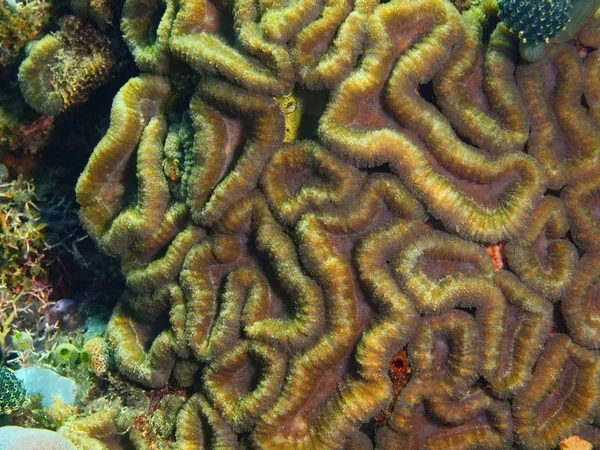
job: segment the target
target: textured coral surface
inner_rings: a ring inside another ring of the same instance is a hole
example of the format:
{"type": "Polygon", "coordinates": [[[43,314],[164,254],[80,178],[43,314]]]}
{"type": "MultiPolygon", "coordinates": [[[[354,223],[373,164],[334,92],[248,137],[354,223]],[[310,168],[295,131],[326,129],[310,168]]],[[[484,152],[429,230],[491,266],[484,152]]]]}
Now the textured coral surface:
{"type": "Polygon", "coordinates": [[[598,157],[600,139],[600,17],[592,18],[576,42],[549,45],[545,58],[530,64],[519,59],[519,38],[499,21],[496,1],[482,0],[459,9],[449,0],[291,0],[180,0],[126,0],[121,23],[122,34],[142,74],[127,81],[114,100],[109,129],[97,146],[76,187],[83,224],[104,252],[120,259],[128,287],[109,324],[106,337],[120,374],[150,389],[179,384],[190,395],[179,411],[170,445],[178,449],[549,449],[571,434],[600,437],[600,182],[598,157]],[[398,375],[399,352],[406,348],[410,370],[398,375]]]}

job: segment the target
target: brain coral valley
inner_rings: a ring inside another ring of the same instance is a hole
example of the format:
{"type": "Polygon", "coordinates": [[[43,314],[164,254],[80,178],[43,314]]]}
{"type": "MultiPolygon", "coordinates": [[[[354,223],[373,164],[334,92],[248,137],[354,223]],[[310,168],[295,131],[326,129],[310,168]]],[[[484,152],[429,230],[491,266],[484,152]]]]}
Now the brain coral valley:
{"type": "Polygon", "coordinates": [[[102,251],[119,259],[128,286],[108,325],[106,340],[121,375],[149,389],[178,384],[189,393],[177,416],[174,435],[164,443],[175,449],[549,449],[575,433],[600,446],[600,50],[599,1],[577,0],[568,3],[570,20],[556,37],[541,40],[536,61],[525,61],[520,33],[503,22],[496,1],[480,0],[460,8],[448,0],[230,0],[125,0],[120,24],[123,37],[141,73],[125,83],[114,99],[109,129],[99,142],[76,186],[83,224],[102,251]],[[406,348],[412,375],[398,394],[388,373],[391,359],[406,348]]]}

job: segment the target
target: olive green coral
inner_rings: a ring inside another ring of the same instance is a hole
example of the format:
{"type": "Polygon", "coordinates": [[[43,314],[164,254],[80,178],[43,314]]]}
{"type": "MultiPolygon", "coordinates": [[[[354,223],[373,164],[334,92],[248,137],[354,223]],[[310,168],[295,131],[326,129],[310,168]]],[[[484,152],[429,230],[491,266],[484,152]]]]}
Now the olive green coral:
{"type": "Polygon", "coordinates": [[[48,23],[50,18],[50,2],[43,0],[13,1],[3,0],[0,4],[0,66],[4,66],[15,62],[20,53],[28,42],[37,38],[48,23]]]}
{"type": "Polygon", "coordinates": [[[525,391],[513,402],[516,441],[527,448],[539,449],[557,445],[561,438],[575,433],[585,423],[591,420],[598,405],[597,397],[600,384],[600,360],[596,353],[576,345],[566,335],[556,334],[549,341],[533,373],[533,379],[525,391]],[[558,388],[562,386],[570,386],[568,393],[558,388]]]}
{"type": "Polygon", "coordinates": [[[61,31],[46,36],[31,46],[27,57],[21,64],[19,70],[19,84],[23,95],[29,105],[37,111],[50,116],[57,115],[88,99],[91,91],[106,82],[111,71],[113,60],[107,39],[100,34],[90,25],[72,16],[66,16],[61,21],[61,31]]]}
{"type": "MultiPolygon", "coordinates": [[[[516,440],[524,449],[551,448],[562,438],[582,430],[600,404],[600,393],[594,386],[599,355],[595,316],[598,138],[600,132],[598,54],[570,43],[551,42],[547,55],[533,65],[519,58],[519,39],[499,18],[495,0],[481,0],[460,11],[448,0],[281,2],[183,0],[178,6],[132,0],[124,5],[122,29],[137,66],[145,72],[128,80],[114,99],[110,126],[93,153],[76,187],[82,223],[101,250],[119,259],[128,286],[111,319],[105,336],[117,370],[128,379],[153,389],[176,385],[189,389],[170,436],[172,421],[160,428],[176,449],[215,448],[322,450],[365,448],[392,449],[451,448],[508,448],[516,440]],[[393,357],[406,347],[413,375],[402,390],[394,385],[388,371],[393,357]],[[177,79],[194,71],[194,86],[181,92],[177,79]],[[562,309],[569,335],[556,334],[562,309]],[[542,397],[559,412],[550,418],[542,397]]],[[[138,449],[149,446],[140,430],[130,434],[138,449]]],[[[584,30],[586,42],[594,44],[594,20],[584,30]]],[[[581,1],[573,1],[573,14],[581,13],[581,1]]]]}
{"type": "Polygon", "coordinates": [[[512,271],[517,274],[526,285],[542,294],[551,301],[556,301],[562,298],[573,278],[578,259],[577,249],[573,244],[564,238],[569,229],[564,203],[556,197],[547,196],[540,201],[532,215],[527,228],[522,235],[507,244],[505,250],[507,261],[512,271]]]}

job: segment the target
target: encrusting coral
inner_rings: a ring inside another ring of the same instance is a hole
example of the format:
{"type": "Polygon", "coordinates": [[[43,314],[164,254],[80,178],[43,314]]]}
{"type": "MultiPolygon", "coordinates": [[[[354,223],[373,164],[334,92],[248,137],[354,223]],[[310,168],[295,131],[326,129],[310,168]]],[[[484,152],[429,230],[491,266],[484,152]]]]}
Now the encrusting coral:
{"type": "Polygon", "coordinates": [[[19,66],[19,85],[24,98],[31,107],[41,113],[51,116],[57,115],[88,99],[90,91],[106,82],[114,62],[107,39],[96,31],[91,25],[73,16],[66,16],[61,19],[61,28],[58,33],[50,34],[32,44],[26,59],[19,66]]]}
{"type": "Polygon", "coordinates": [[[27,43],[32,40],[37,38],[48,23],[50,18],[49,10],[51,6],[50,2],[43,0],[15,1],[3,0],[0,4],[0,67],[10,64],[15,62],[18,56],[27,43]]]}
{"type": "MultiPolygon", "coordinates": [[[[598,17],[575,0],[571,13],[585,44],[549,42],[540,61],[530,64],[519,57],[519,37],[500,19],[496,1],[481,0],[459,10],[448,0],[276,2],[188,0],[150,3],[126,0],[120,27],[142,75],[130,79],[114,98],[109,129],[98,144],[76,186],[83,225],[102,251],[120,259],[128,287],[109,324],[105,338],[119,373],[151,390],[178,384],[193,391],[163,434],[174,433],[172,449],[499,449],[503,448],[550,449],[567,436],[599,428],[591,424],[600,407],[600,366],[598,322],[598,268],[600,100],[598,17]],[[389,375],[390,361],[406,347],[413,375],[405,386],[396,390],[389,375]],[[193,69],[196,86],[185,103],[177,86],[193,69]],[[483,245],[498,250],[493,262],[483,245]]],[[[140,430],[129,433],[136,448],[146,448],[140,430]]]]}

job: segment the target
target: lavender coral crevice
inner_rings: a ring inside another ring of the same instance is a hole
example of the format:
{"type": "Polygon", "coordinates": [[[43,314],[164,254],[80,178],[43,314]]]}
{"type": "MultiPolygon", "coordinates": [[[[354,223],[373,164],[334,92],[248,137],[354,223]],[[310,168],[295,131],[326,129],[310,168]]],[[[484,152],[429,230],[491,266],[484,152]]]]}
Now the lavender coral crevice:
{"type": "Polygon", "coordinates": [[[109,129],[96,148],[76,187],[82,222],[101,250],[120,259],[128,288],[109,325],[106,338],[120,373],[150,389],[178,383],[193,392],[177,415],[173,449],[452,449],[499,448],[551,449],[571,434],[600,435],[592,421],[600,407],[598,226],[600,106],[598,15],[578,21],[583,44],[551,42],[542,60],[530,64],[519,58],[519,39],[500,21],[496,1],[482,0],[460,10],[447,0],[280,2],[185,0],[150,6],[136,0],[126,0],[121,28],[141,73],[123,86],[114,100],[109,129]],[[388,372],[390,361],[403,347],[407,348],[413,375],[398,396],[388,372]],[[195,89],[184,103],[179,89],[181,77],[194,79],[195,89]],[[484,246],[506,249],[491,259],[484,246]]]}

